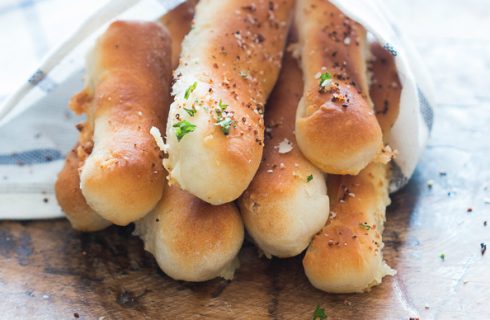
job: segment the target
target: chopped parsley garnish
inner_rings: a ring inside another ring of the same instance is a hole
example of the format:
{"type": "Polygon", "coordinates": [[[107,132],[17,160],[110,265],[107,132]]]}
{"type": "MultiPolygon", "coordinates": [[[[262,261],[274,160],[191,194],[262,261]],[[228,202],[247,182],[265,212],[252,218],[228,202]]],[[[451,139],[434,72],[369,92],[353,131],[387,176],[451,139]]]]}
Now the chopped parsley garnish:
{"type": "Polygon", "coordinates": [[[323,320],[327,319],[327,314],[326,316],[325,310],[318,305],[317,305],[312,317],[312,320],[323,320]]]}
{"type": "Polygon", "coordinates": [[[332,75],[328,72],[327,72],[320,74],[320,87],[326,87],[330,85],[332,79],[332,75]]]}
{"type": "Polygon", "coordinates": [[[225,104],[220,100],[218,104],[218,109],[216,109],[217,121],[216,125],[221,127],[222,132],[226,135],[228,135],[231,127],[234,122],[232,119],[225,114],[224,116],[225,111],[228,106],[229,105],[225,104]]]}
{"type": "Polygon", "coordinates": [[[227,117],[218,122],[217,123],[216,125],[220,126],[222,131],[225,135],[228,135],[229,133],[230,128],[233,123],[233,121],[231,118],[227,117]]]}
{"type": "Polygon", "coordinates": [[[313,175],[311,174],[307,177],[306,181],[309,182],[313,180],[313,175]]]}
{"type": "Polygon", "coordinates": [[[369,230],[371,229],[371,226],[366,222],[362,223],[359,224],[359,225],[362,229],[369,230]]]}
{"type": "Polygon", "coordinates": [[[192,117],[197,113],[197,111],[194,106],[190,109],[186,108],[182,108],[192,117]]]}
{"type": "Polygon", "coordinates": [[[186,120],[183,120],[173,125],[174,128],[176,128],[176,135],[179,142],[185,135],[194,131],[196,127],[197,126],[193,124],[186,120]]]}
{"type": "Polygon", "coordinates": [[[222,101],[220,100],[218,105],[222,113],[222,111],[225,111],[228,106],[227,104],[222,103],[222,101]]]}
{"type": "Polygon", "coordinates": [[[193,84],[186,89],[185,93],[184,98],[187,100],[192,92],[196,89],[197,85],[197,82],[194,82],[193,84]]]}
{"type": "Polygon", "coordinates": [[[446,260],[445,259],[445,254],[443,253],[441,253],[440,256],[439,256],[442,261],[446,260]]]}

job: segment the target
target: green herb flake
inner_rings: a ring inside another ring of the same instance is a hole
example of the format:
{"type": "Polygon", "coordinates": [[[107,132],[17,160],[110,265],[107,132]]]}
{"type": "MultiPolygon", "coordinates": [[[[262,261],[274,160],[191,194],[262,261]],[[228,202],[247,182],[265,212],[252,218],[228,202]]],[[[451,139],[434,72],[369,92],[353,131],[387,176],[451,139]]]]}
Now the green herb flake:
{"type": "Polygon", "coordinates": [[[328,72],[327,72],[320,74],[320,87],[326,87],[330,85],[332,79],[332,75],[328,72]]]}
{"type": "Polygon", "coordinates": [[[196,127],[197,126],[193,124],[186,120],[183,120],[173,125],[173,127],[177,129],[175,129],[177,138],[180,143],[181,140],[185,135],[194,131],[196,127]]]}
{"type": "Polygon", "coordinates": [[[313,180],[313,175],[311,174],[307,177],[306,181],[309,182],[313,180]]]}
{"type": "Polygon", "coordinates": [[[194,82],[193,84],[186,89],[185,93],[184,98],[187,100],[192,92],[196,89],[197,85],[197,82],[194,82]]]}
{"type": "Polygon", "coordinates": [[[441,253],[440,256],[439,256],[442,261],[445,261],[445,254],[443,253],[441,253]]]}
{"type": "Polygon", "coordinates": [[[225,104],[220,100],[218,105],[221,111],[225,111],[228,106],[229,105],[225,104]]]}
{"type": "Polygon", "coordinates": [[[327,319],[327,314],[326,316],[325,310],[318,305],[317,305],[312,317],[312,320],[323,320],[327,319]]]}
{"type": "Polygon", "coordinates": [[[189,116],[193,117],[197,112],[197,111],[194,106],[190,109],[186,108],[182,108],[189,114],[189,116]]]}
{"type": "Polygon", "coordinates": [[[360,228],[364,229],[365,230],[370,230],[371,228],[371,226],[366,222],[362,223],[359,224],[360,228]]]}
{"type": "Polygon", "coordinates": [[[221,127],[222,132],[226,135],[228,135],[231,127],[234,122],[230,117],[229,118],[225,112],[225,111],[228,106],[229,105],[225,104],[220,100],[218,104],[218,108],[216,109],[215,110],[217,116],[216,119],[216,125],[221,127]]]}
{"type": "Polygon", "coordinates": [[[220,126],[222,131],[225,135],[228,135],[232,124],[233,124],[233,120],[231,118],[227,117],[216,123],[216,125],[220,126]]]}

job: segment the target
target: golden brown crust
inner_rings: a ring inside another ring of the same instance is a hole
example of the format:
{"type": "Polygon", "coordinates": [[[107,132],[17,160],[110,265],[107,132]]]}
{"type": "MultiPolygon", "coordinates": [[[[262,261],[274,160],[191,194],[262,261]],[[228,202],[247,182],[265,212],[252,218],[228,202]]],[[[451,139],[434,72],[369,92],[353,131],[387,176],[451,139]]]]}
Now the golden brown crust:
{"type": "Polygon", "coordinates": [[[314,286],[322,290],[333,293],[341,293],[362,292],[367,290],[372,286],[380,283],[383,276],[387,274],[392,274],[392,270],[384,263],[381,250],[383,245],[381,236],[385,217],[385,208],[390,202],[388,195],[387,165],[372,163],[356,176],[328,176],[328,191],[331,203],[332,217],[319,234],[315,236],[303,260],[306,275],[314,286]]]}
{"type": "Polygon", "coordinates": [[[325,172],[339,174],[356,174],[370,162],[382,150],[382,134],[373,112],[368,94],[366,74],[366,32],[362,26],[347,17],[328,1],[318,0],[299,0],[297,6],[296,25],[298,30],[301,61],[305,83],[303,97],[298,107],[296,126],[296,134],[300,148],[306,157],[325,172]],[[329,73],[333,79],[323,82],[321,75],[329,73]]]}
{"type": "MultiPolygon", "coordinates": [[[[168,200],[163,201],[156,211],[165,216],[161,224],[163,233],[173,240],[171,241],[176,251],[183,254],[184,258],[190,260],[183,260],[184,263],[191,265],[193,261],[192,257],[198,253],[204,255],[212,251],[221,246],[225,249],[229,247],[235,247],[235,256],[237,252],[235,242],[236,234],[235,229],[242,230],[240,218],[238,212],[232,203],[219,206],[213,206],[174,186],[169,186],[166,195],[168,200]],[[200,229],[203,233],[198,232],[200,229]]],[[[240,236],[237,238],[243,238],[243,231],[238,233],[240,236]]]]}
{"type": "Polygon", "coordinates": [[[247,190],[249,191],[254,188],[262,189],[275,190],[280,193],[287,193],[291,190],[290,186],[295,184],[298,180],[306,181],[312,166],[307,159],[304,158],[297,146],[294,131],[295,116],[297,103],[301,97],[302,89],[302,85],[301,72],[293,58],[287,53],[284,59],[280,77],[270,98],[265,115],[266,129],[266,142],[264,148],[264,153],[261,165],[253,181],[247,190]],[[292,150],[280,154],[279,145],[287,139],[292,150]],[[265,175],[269,170],[272,171],[265,175]],[[291,173],[296,172],[296,175],[291,173]]]}
{"type": "Polygon", "coordinates": [[[172,70],[176,69],[179,63],[182,41],[185,36],[191,30],[192,22],[194,16],[195,8],[199,0],[187,0],[161,17],[159,20],[167,29],[172,38],[172,70]]]}
{"type": "Polygon", "coordinates": [[[168,186],[165,190],[161,201],[153,211],[136,224],[136,233],[141,236],[145,243],[145,249],[153,254],[162,270],[168,275],[176,280],[197,281],[205,281],[220,276],[231,278],[236,265],[234,261],[243,241],[244,232],[242,223],[238,211],[233,203],[217,206],[213,206],[199,199],[175,186],[168,186]]]}
{"type": "Polygon", "coordinates": [[[287,53],[284,58],[282,70],[277,83],[267,105],[265,116],[266,126],[266,136],[263,160],[256,175],[247,189],[240,199],[240,207],[246,228],[256,243],[266,255],[273,255],[281,257],[295,256],[305,249],[314,234],[320,230],[327,220],[329,210],[324,175],[306,159],[302,155],[297,146],[294,131],[296,108],[302,93],[302,74],[295,60],[287,53]]]}
{"type": "Polygon", "coordinates": [[[371,98],[373,102],[376,116],[382,130],[385,142],[389,137],[389,133],[394,123],[398,117],[401,92],[402,87],[398,75],[393,55],[392,55],[378,43],[372,43],[370,47],[373,59],[371,61],[369,67],[372,76],[369,89],[371,98]]]}
{"type": "Polygon", "coordinates": [[[169,146],[169,158],[166,166],[171,176],[180,186],[204,200],[214,204],[226,203],[235,199],[241,194],[250,182],[258,167],[262,154],[264,129],[262,115],[265,102],[277,78],[293,4],[293,0],[279,0],[258,2],[249,0],[231,1],[204,0],[199,2],[196,11],[195,25],[184,41],[180,65],[176,72],[177,79],[173,89],[176,101],[172,104],[167,127],[167,142],[169,146]],[[182,120],[186,120],[197,126],[195,130],[178,141],[174,125],[182,120]],[[219,124],[220,120],[228,118],[232,123],[227,134],[219,124]],[[185,92],[195,81],[196,89],[185,100],[185,92]],[[188,109],[196,108],[197,112],[192,116],[183,110],[184,107],[188,109]],[[226,104],[225,113],[219,110],[220,101],[222,106],[226,104]]]}
{"type": "Polygon", "coordinates": [[[169,103],[169,87],[171,74],[170,57],[170,39],[166,31],[156,23],[146,23],[115,21],[98,41],[89,69],[89,78],[87,88],[82,92],[83,100],[78,94],[72,101],[72,108],[81,109],[87,114],[88,126],[93,128],[94,149],[82,165],[80,175],[82,191],[89,205],[103,217],[116,224],[125,225],[141,217],[153,208],[161,197],[164,181],[164,174],[160,158],[160,152],[149,132],[152,126],[162,129],[164,116],[169,103]],[[85,103],[80,106],[79,101],[85,103]]]}
{"type": "Polygon", "coordinates": [[[112,223],[102,218],[88,206],[80,190],[80,183],[78,171],[79,165],[76,151],[77,147],[76,145],[67,156],[64,166],[57,178],[55,185],[55,191],[58,202],[62,208],[73,228],[82,231],[89,232],[101,230],[107,227],[112,223]]]}

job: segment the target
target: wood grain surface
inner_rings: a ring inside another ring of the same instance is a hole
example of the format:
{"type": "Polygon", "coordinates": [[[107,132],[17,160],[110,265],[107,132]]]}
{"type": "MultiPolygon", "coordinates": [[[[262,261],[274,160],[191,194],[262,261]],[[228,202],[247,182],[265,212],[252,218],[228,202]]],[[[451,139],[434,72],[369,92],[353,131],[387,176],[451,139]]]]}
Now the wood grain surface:
{"type": "Polygon", "coordinates": [[[386,0],[387,5],[396,16],[402,30],[413,39],[433,77],[437,96],[436,120],[432,137],[415,174],[409,185],[392,197],[393,203],[388,209],[384,238],[386,245],[384,252],[389,265],[399,271],[395,277],[386,277],[382,285],[365,294],[343,295],[329,295],[314,289],[304,275],[300,257],[284,260],[259,258],[253,246],[246,243],[240,254],[241,266],[234,281],[217,280],[196,284],[173,281],[160,271],[151,255],[144,252],[141,241],[131,235],[131,228],[113,228],[93,234],[76,233],[65,220],[30,222],[0,222],[0,319],[191,319],[203,318],[220,319],[310,319],[317,304],[324,308],[329,319],[407,319],[411,317],[423,319],[490,319],[490,279],[487,273],[490,269],[490,252],[482,254],[481,243],[490,245],[490,226],[485,225],[490,216],[490,2],[483,0],[386,0]]]}

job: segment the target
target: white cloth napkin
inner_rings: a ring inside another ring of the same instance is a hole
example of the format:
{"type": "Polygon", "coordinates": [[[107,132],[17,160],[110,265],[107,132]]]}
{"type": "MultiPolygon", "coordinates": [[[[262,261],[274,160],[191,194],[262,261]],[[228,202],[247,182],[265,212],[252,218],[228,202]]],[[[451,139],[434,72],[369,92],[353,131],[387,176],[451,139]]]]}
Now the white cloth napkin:
{"type": "MultiPolygon", "coordinates": [[[[82,88],[84,57],[96,38],[107,26],[111,20],[120,19],[154,20],[184,0],[111,0],[86,20],[75,33],[49,54],[41,65],[26,82],[9,97],[0,108],[0,219],[43,219],[63,216],[61,210],[57,204],[54,194],[54,181],[63,164],[64,158],[77,139],[77,132],[74,125],[82,120],[69,111],[67,105],[71,96],[82,88]]],[[[405,185],[412,174],[426,143],[432,126],[433,116],[432,106],[434,99],[429,78],[412,46],[403,36],[378,0],[330,0],[347,15],[362,24],[388,50],[395,56],[396,63],[403,88],[401,97],[400,114],[392,130],[391,147],[400,153],[395,161],[391,191],[395,191],[405,185]]]]}

